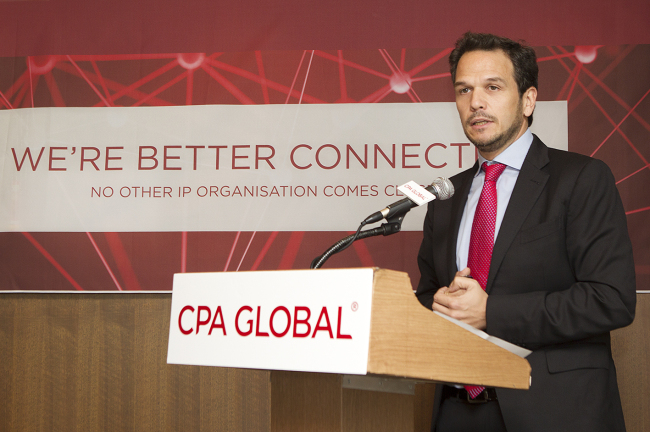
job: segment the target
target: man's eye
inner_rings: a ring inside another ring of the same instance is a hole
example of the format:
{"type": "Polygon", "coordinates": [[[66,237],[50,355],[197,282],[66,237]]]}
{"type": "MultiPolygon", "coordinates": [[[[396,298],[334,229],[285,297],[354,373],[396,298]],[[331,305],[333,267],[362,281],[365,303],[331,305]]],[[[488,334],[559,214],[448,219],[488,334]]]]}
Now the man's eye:
{"type": "Polygon", "coordinates": [[[467,88],[462,88],[459,90],[459,94],[467,94],[469,91],[469,89],[467,88]]]}
{"type": "Polygon", "coordinates": [[[495,85],[491,85],[487,88],[490,90],[494,91],[499,89],[499,87],[495,85]]]}

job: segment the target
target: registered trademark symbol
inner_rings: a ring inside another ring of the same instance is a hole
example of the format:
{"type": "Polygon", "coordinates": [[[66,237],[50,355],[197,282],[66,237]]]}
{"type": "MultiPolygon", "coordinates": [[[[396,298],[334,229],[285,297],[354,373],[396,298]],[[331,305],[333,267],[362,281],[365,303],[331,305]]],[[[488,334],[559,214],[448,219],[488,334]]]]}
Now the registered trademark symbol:
{"type": "Polygon", "coordinates": [[[357,302],[353,302],[351,305],[351,309],[354,313],[355,312],[358,310],[359,306],[357,302]]]}

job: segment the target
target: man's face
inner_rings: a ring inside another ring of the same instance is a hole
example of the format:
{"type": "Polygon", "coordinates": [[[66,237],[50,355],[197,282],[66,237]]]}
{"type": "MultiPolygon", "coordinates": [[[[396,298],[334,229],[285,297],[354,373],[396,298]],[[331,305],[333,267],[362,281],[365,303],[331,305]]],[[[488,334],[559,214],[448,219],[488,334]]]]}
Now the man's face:
{"type": "Polygon", "coordinates": [[[527,118],[533,111],[536,98],[536,89],[531,87],[521,98],[519,95],[512,62],[502,50],[494,51],[473,51],[463,54],[457,66],[455,84],[454,82],[457,109],[466,135],[484,157],[491,160],[505,149],[525,132],[528,126],[527,118]]]}

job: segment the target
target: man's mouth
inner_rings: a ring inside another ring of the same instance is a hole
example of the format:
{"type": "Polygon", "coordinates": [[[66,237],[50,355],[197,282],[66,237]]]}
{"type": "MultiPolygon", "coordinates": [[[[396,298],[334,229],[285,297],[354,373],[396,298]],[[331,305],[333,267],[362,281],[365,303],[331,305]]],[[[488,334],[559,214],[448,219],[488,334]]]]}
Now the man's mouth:
{"type": "Polygon", "coordinates": [[[476,127],[480,127],[486,125],[491,122],[491,120],[482,118],[478,119],[477,119],[470,121],[470,126],[476,127]]]}
{"type": "Polygon", "coordinates": [[[468,122],[470,127],[481,127],[485,126],[489,123],[493,123],[494,119],[490,116],[484,113],[480,112],[476,112],[473,116],[470,117],[468,122]]]}

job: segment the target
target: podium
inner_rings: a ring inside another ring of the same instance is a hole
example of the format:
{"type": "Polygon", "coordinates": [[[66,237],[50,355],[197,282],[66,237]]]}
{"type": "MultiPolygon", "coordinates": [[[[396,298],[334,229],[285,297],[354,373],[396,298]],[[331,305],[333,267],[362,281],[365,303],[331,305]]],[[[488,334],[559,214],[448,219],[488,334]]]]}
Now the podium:
{"type": "Polygon", "coordinates": [[[369,430],[428,430],[435,383],[459,383],[528,390],[530,383],[530,366],[525,359],[435,314],[421,305],[414,295],[408,275],[402,272],[369,268],[359,269],[175,274],[170,327],[168,363],[271,370],[271,430],[337,430],[346,431],[369,430]]]}

